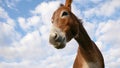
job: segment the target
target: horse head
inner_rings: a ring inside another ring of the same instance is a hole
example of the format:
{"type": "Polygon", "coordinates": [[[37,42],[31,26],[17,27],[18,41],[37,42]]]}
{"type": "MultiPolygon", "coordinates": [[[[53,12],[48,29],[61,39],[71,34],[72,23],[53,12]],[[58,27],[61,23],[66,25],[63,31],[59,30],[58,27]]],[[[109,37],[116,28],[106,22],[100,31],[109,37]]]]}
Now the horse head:
{"type": "Polygon", "coordinates": [[[60,49],[65,47],[67,42],[68,42],[77,35],[77,34],[79,30],[79,25],[78,21],[76,17],[71,11],[71,6],[72,0],[66,0],[65,5],[61,4],[59,8],[54,12],[51,20],[52,24],[52,28],[50,34],[49,40],[52,45],[54,45],[55,48],[60,49]]]}

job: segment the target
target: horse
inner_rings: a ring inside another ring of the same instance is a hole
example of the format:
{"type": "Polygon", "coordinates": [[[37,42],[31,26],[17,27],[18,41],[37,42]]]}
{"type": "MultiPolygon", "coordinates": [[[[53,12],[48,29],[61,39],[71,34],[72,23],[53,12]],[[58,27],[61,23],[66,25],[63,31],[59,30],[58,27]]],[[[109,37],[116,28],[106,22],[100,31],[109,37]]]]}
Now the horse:
{"type": "Polygon", "coordinates": [[[78,48],[77,55],[74,62],[73,67],[74,68],[104,68],[104,60],[102,54],[99,49],[93,41],[92,41],[84,27],[82,23],[83,23],[81,19],[79,19],[72,13],[71,8],[72,0],[66,0],[65,4],[63,5],[62,3],[59,7],[53,14],[51,21],[52,23],[52,27],[50,32],[49,41],[56,49],[60,49],[64,48],[69,41],[73,38],[74,38],[79,45],[78,48]]]}

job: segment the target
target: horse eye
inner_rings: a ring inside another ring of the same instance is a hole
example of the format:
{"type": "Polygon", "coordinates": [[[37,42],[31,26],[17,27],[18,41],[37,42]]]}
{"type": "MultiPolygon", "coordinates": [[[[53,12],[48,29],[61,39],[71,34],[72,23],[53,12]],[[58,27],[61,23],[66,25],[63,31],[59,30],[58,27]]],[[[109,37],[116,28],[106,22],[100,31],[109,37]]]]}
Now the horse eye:
{"type": "Polygon", "coordinates": [[[62,13],[62,17],[65,16],[69,15],[67,14],[69,13],[65,11],[62,13]]]}

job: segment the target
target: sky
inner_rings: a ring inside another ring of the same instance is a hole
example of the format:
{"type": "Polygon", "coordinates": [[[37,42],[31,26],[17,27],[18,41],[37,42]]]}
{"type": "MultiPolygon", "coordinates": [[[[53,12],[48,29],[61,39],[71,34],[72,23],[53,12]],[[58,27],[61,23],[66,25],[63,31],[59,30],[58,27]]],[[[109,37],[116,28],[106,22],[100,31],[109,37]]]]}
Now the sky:
{"type": "MultiPolygon", "coordinates": [[[[49,42],[49,34],[51,26],[51,18],[53,13],[59,6],[62,2],[64,4],[65,0],[0,0],[0,68],[72,68],[76,56],[78,45],[74,39],[67,43],[66,47],[63,49],[58,50],[53,47],[49,42]]],[[[92,40],[96,43],[103,55],[105,62],[105,68],[119,68],[120,66],[120,38],[120,0],[73,0],[72,7],[72,11],[78,18],[82,19],[84,23],[83,24],[88,33],[92,40]]]]}

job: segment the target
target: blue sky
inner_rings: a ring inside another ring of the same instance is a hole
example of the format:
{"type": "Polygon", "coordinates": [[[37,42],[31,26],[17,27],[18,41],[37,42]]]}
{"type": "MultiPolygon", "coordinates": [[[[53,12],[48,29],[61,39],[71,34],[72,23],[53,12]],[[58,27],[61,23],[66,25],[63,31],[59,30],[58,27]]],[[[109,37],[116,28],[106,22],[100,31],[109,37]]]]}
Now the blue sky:
{"type": "MultiPolygon", "coordinates": [[[[53,13],[58,7],[60,3],[64,3],[66,1],[62,0],[0,0],[0,68],[49,68],[72,68],[76,54],[78,46],[78,45],[74,39],[70,41],[64,49],[59,50],[55,49],[52,45],[50,45],[48,41],[50,28],[51,28],[51,17],[53,13]]],[[[91,38],[97,45],[101,51],[104,57],[105,61],[105,67],[108,68],[119,68],[120,66],[120,45],[119,47],[120,41],[120,13],[120,1],[118,0],[73,0],[72,6],[72,10],[73,12],[77,17],[82,19],[84,23],[83,24],[91,38]]]]}

